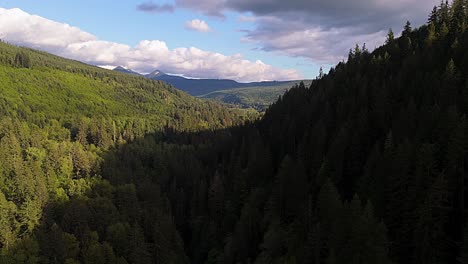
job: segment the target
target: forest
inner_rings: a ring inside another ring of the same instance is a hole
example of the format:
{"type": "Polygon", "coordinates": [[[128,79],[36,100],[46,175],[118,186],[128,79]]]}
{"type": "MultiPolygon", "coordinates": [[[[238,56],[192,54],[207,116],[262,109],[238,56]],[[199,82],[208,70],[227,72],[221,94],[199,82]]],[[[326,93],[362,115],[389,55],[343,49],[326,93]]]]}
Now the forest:
{"type": "Polygon", "coordinates": [[[468,143],[468,8],[467,0],[454,0],[453,4],[444,1],[431,12],[427,24],[415,29],[407,21],[399,37],[390,29],[384,45],[371,52],[362,44],[350,50],[347,62],[340,63],[307,86],[302,83],[289,90],[260,117],[193,98],[163,83],[100,69],[32,50],[0,43],[0,249],[0,263],[65,263],[69,264],[134,263],[198,263],[202,264],[273,263],[333,264],[338,263],[375,264],[408,263],[468,263],[468,246],[466,178],[468,143]]]}
{"type": "MultiPolygon", "coordinates": [[[[124,258],[131,259],[142,248],[139,243],[146,241],[142,229],[142,218],[153,219],[152,229],[159,225],[168,232],[160,235],[175,240],[166,246],[168,251],[177,251],[179,241],[167,207],[149,202],[144,212],[135,211],[136,193],[135,184],[111,185],[107,179],[103,178],[102,167],[106,158],[123,146],[151,134],[162,139],[168,130],[191,132],[226,128],[254,118],[251,113],[233,109],[226,109],[216,104],[198,100],[164,83],[105,70],[30,49],[16,47],[5,43],[0,43],[0,237],[0,263],[128,263],[124,258]],[[97,229],[107,228],[110,219],[116,223],[114,239],[127,241],[133,245],[125,250],[125,257],[97,229]],[[116,199],[125,200],[128,207],[119,207],[116,199]],[[133,215],[125,210],[131,210],[139,216],[133,215]],[[109,212],[109,220],[102,217],[109,212]],[[131,233],[134,238],[127,238],[131,233]]],[[[157,195],[157,186],[149,185],[158,203],[167,204],[163,194],[157,195]]],[[[184,251],[173,254],[181,259],[184,251]]]]}

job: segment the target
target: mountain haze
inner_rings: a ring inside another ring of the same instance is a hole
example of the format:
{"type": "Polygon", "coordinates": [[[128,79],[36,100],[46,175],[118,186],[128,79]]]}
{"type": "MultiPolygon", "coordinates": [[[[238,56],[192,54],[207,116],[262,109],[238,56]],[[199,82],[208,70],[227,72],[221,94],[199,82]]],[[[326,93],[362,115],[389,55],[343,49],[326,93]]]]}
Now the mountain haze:
{"type": "MultiPolygon", "coordinates": [[[[282,84],[286,84],[292,81],[268,81],[262,82],[240,83],[236,81],[232,80],[224,79],[194,79],[173,75],[166,74],[160,70],[156,70],[151,73],[143,76],[147,78],[167,83],[191,95],[196,96],[200,96],[216,91],[221,90],[242,88],[251,87],[267,87],[276,86],[282,84]]],[[[135,74],[135,72],[124,68],[119,66],[113,70],[130,74],[135,74]]]]}

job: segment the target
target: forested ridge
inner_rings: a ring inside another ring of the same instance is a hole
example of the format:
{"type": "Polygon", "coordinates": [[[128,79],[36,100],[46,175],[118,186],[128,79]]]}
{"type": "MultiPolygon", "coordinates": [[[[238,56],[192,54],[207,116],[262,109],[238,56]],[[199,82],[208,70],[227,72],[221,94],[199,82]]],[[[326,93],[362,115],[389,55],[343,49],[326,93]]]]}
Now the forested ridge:
{"type": "Polygon", "coordinates": [[[139,258],[154,262],[156,239],[164,240],[165,244],[157,242],[168,264],[186,261],[181,241],[175,229],[167,201],[154,184],[146,185],[151,191],[145,203],[138,203],[135,184],[111,185],[103,176],[102,167],[107,157],[121,146],[137,140],[150,133],[160,138],[171,131],[182,131],[191,132],[220,129],[238,124],[249,117],[237,110],[226,109],[217,104],[201,101],[160,82],[101,69],[34,50],[17,47],[1,42],[0,49],[0,263],[129,263],[138,263],[139,258]],[[148,227],[152,230],[154,238],[149,238],[148,227]]]}
{"type": "MultiPolygon", "coordinates": [[[[136,77],[103,71],[103,78],[78,70],[85,65],[66,70],[68,63],[40,66],[34,57],[42,54],[1,44],[7,54],[1,67],[29,77],[33,71],[58,71],[62,74],[103,82],[115,78],[129,81],[121,86],[124,91],[145,92],[143,97],[124,96],[116,90],[108,95],[102,90],[98,98],[117,95],[116,103],[126,100],[144,108],[115,106],[109,110],[96,105],[98,119],[82,110],[76,110],[74,116],[43,106],[36,109],[23,99],[5,99],[0,138],[0,229],[1,263],[311,263],[468,263],[468,236],[466,212],[466,167],[468,144],[468,4],[466,0],[456,0],[450,4],[444,2],[433,10],[426,25],[414,30],[408,21],[398,39],[390,30],[385,45],[372,52],[358,45],[350,51],[348,59],[313,81],[309,88],[302,84],[290,90],[268,109],[261,120],[240,124],[240,117],[214,104],[202,103],[161,84],[136,77]],[[151,98],[151,89],[132,86],[140,82],[168,93],[174,101],[185,99],[188,108],[180,107],[181,101],[161,113],[171,113],[163,126],[157,126],[160,109],[152,111],[153,104],[137,104],[132,100],[151,98]],[[144,120],[147,130],[132,134],[117,124],[114,138],[114,120],[133,118],[144,120]],[[200,120],[191,116],[195,107],[200,108],[200,120]],[[187,110],[180,117],[176,109],[187,110]],[[86,129],[79,128],[84,119],[86,129]]],[[[18,90],[18,98],[23,98],[30,89],[18,90]]]]}
{"type": "MultiPolygon", "coordinates": [[[[252,108],[258,111],[262,112],[269,108],[271,104],[277,101],[280,95],[283,95],[285,92],[301,82],[302,81],[296,81],[274,86],[252,87],[232,89],[215,91],[198,97],[201,98],[211,100],[225,104],[232,107],[240,107],[246,109],[252,108]]],[[[305,86],[310,85],[311,81],[309,80],[303,80],[305,86]]]]}
{"type": "Polygon", "coordinates": [[[175,223],[183,240],[190,263],[467,263],[465,173],[466,168],[468,91],[468,41],[466,1],[456,1],[452,4],[444,3],[434,9],[427,24],[415,30],[407,22],[398,38],[390,30],[385,44],[371,53],[364,47],[357,46],[350,51],[347,63],[341,63],[307,87],[300,85],[292,89],[268,109],[261,121],[230,129],[225,133],[198,135],[177,134],[167,139],[172,145],[161,146],[154,138],[147,137],[136,145],[128,145],[121,149],[120,158],[109,165],[117,171],[110,174],[122,181],[140,178],[133,172],[123,170],[137,163],[147,171],[138,173],[158,180],[171,205],[175,223]],[[154,157],[161,157],[155,166],[154,157]],[[162,174],[153,168],[163,168],[162,174]]]}

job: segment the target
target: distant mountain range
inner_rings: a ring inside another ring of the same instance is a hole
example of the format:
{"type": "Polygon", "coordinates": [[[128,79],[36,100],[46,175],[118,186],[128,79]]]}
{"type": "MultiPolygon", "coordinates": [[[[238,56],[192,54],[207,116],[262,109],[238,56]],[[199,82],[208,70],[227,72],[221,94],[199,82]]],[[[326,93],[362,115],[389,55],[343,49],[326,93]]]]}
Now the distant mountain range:
{"type": "Polygon", "coordinates": [[[227,79],[191,79],[179,76],[171,75],[165,73],[159,70],[155,70],[149,74],[143,75],[129,69],[119,66],[114,69],[114,71],[118,71],[123,73],[142,76],[150,79],[162,81],[172,85],[173,86],[194,96],[202,96],[215,91],[251,87],[270,87],[289,83],[292,81],[270,81],[262,82],[240,83],[236,81],[227,79]]]}

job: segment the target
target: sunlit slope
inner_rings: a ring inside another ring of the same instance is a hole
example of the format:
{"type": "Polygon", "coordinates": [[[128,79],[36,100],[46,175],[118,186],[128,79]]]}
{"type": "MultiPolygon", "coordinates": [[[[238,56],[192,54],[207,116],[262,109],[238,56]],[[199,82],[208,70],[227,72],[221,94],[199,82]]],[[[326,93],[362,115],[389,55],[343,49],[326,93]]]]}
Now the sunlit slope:
{"type": "Polygon", "coordinates": [[[102,69],[42,52],[13,46],[0,42],[0,113],[5,116],[17,117],[31,119],[75,119],[79,117],[103,117],[143,119],[154,128],[169,126],[176,126],[184,129],[217,128],[231,125],[233,121],[227,118],[231,113],[215,104],[208,103],[192,97],[161,82],[102,69]]]}

